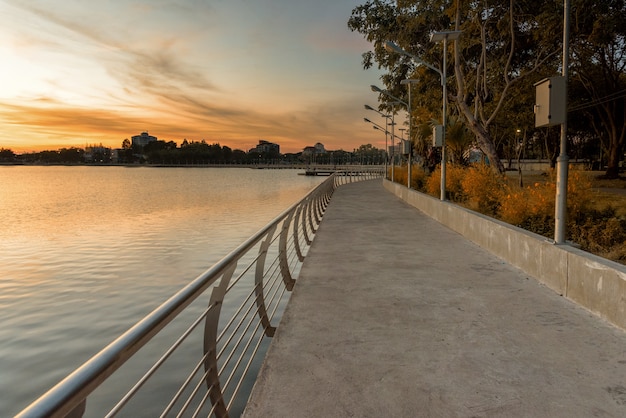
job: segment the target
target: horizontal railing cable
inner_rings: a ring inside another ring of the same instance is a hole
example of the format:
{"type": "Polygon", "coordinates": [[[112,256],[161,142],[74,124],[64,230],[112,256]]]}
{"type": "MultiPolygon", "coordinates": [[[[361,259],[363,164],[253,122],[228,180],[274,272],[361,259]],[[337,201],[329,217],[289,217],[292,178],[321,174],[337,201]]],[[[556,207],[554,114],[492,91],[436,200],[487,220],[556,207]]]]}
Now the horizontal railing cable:
{"type": "Polygon", "coordinates": [[[105,417],[114,417],[117,413],[143,385],[158,369],[182,343],[201,322],[204,318],[210,309],[210,307],[205,310],[204,315],[202,315],[188,327],[186,331],[181,335],[155,363],[126,394],[109,412],[105,417]]]}

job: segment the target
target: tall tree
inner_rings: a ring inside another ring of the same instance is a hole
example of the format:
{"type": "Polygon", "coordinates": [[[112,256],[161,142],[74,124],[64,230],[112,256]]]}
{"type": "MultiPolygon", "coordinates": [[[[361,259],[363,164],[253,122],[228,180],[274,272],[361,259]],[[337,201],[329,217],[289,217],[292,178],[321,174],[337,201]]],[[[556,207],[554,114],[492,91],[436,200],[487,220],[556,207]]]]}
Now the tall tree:
{"type": "Polygon", "coordinates": [[[5,162],[11,162],[15,160],[16,156],[16,154],[10,149],[0,148],[0,161],[5,162]]]}
{"type": "MultiPolygon", "coordinates": [[[[439,75],[422,67],[417,67],[409,57],[387,52],[384,48],[385,41],[393,41],[403,49],[427,62],[438,63],[442,61],[442,45],[430,42],[430,34],[435,31],[461,30],[462,37],[449,46],[453,59],[448,59],[451,67],[445,72],[456,75],[454,86],[448,81],[449,97],[475,137],[477,144],[488,157],[495,170],[504,171],[493,138],[492,125],[509,100],[515,99],[511,94],[514,86],[533,73],[536,77],[553,73],[558,64],[559,38],[554,39],[554,29],[558,26],[560,10],[554,2],[538,2],[531,0],[482,0],[478,1],[458,0],[453,1],[435,0],[400,0],[396,2],[381,0],[371,0],[354,9],[348,23],[349,28],[363,34],[374,46],[374,51],[363,54],[365,68],[369,68],[375,60],[380,67],[388,69],[389,73],[383,76],[383,81],[390,91],[402,94],[398,87],[400,81],[408,76],[419,79],[422,89],[436,95],[439,75]],[[548,30],[551,36],[539,36],[539,26],[548,30]]],[[[532,112],[532,103],[528,103],[528,112],[532,112]]]]}
{"type": "Polygon", "coordinates": [[[626,144],[626,7],[624,0],[575,0],[572,16],[572,36],[571,45],[573,57],[572,64],[572,91],[576,100],[574,105],[576,109],[583,110],[605,149],[607,157],[607,165],[606,178],[616,178],[619,173],[619,164],[622,158],[626,144]]]}

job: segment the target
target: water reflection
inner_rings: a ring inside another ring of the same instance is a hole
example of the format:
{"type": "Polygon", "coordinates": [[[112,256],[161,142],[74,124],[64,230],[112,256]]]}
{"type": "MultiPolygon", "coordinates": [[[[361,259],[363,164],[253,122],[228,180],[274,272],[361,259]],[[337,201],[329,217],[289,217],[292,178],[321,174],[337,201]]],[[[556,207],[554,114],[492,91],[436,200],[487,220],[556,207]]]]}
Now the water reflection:
{"type": "Polygon", "coordinates": [[[271,170],[191,168],[59,167],[0,167],[0,214],[4,221],[0,233],[0,396],[0,416],[12,415],[82,363],[190,280],[194,278],[300,198],[322,179],[296,175],[294,170],[271,170]]]}

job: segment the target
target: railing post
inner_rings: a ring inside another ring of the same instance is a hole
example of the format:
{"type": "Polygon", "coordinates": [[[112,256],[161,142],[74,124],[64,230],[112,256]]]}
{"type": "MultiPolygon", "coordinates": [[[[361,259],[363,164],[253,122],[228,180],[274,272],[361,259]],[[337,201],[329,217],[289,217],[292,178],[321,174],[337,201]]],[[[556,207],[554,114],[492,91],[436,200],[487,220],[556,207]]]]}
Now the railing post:
{"type": "MultiPolygon", "coordinates": [[[[316,229],[313,223],[313,214],[314,206],[313,197],[312,195],[307,203],[305,214],[305,219],[308,219],[309,226],[311,231],[314,233],[316,232],[316,229]]],[[[310,242],[307,243],[310,245],[310,242]]]]}
{"type": "Polygon", "coordinates": [[[320,195],[321,191],[314,198],[314,203],[313,212],[315,217],[315,221],[317,226],[321,223],[321,219],[323,214],[323,211],[321,205],[321,199],[320,195]]]}
{"type": "Polygon", "coordinates": [[[215,416],[219,418],[227,418],[228,414],[220,385],[219,376],[219,370],[217,362],[217,343],[218,327],[221,309],[228,285],[237,266],[236,260],[224,272],[218,286],[214,287],[210,297],[209,306],[212,307],[209,311],[206,318],[205,324],[204,345],[206,381],[215,416]]]}
{"type": "MultiPolygon", "coordinates": [[[[298,232],[298,228],[300,227],[300,215],[302,211],[304,204],[301,204],[297,207],[293,224],[293,237],[294,245],[299,261],[302,262],[304,261],[304,256],[301,250],[298,232]]],[[[303,236],[305,237],[305,241],[309,239],[306,234],[306,229],[303,222],[302,226],[303,232],[303,236]]]]}
{"type": "Polygon", "coordinates": [[[255,290],[257,310],[260,320],[266,336],[273,338],[276,328],[271,325],[267,312],[266,307],[263,288],[263,283],[265,262],[267,255],[268,249],[271,243],[273,235],[276,229],[276,225],[274,225],[267,233],[265,240],[261,244],[259,251],[259,256],[256,263],[255,282],[255,290]]]}
{"type": "Polygon", "coordinates": [[[302,229],[304,238],[307,245],[311,245],[312,241],[313,240],[309,237],[307,224],[308,220],[307,213],[308,215],[308,210],[310,198],[311,197],[307,198],[306,202],[303,202],[301,208],[302,208],[301,212],[302,216],[302,229]]]}
{"type": "MultiPolygon", "coordinates": [[[[287,249],[288,234],[292,219],[295,211],[292,211],[285,220],[284,220],[280,237],[279,246],[279,251],[280,265],[281,273],[285,287],[288,291],[292,291],[295,281],[292,276],[289,267],[289,263],[287,249]]],[[[296,227],[295,222],[292,226],[296,227]]]]}

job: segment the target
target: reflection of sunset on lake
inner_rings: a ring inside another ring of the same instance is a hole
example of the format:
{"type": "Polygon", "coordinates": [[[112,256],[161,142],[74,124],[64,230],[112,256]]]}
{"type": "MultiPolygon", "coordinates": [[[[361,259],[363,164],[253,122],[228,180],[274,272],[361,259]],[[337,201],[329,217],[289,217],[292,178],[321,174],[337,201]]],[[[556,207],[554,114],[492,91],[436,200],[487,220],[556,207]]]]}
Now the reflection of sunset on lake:
{"type": "Polygon", "coordinates": [[[238,246],[303,196],[324,178],[297,175],[297,170],[259,170],[244,168],[176,168],[60,166],[0,166],[0,215],[4,221],[0,233],[0,364],[0,416],[12,416],[188,283],[238,246]]]}
{"type": "Polygon", "coordinates": [[[280,144],[282,152],[297,152],[320,141],[329,149],[351,150],[366,142],[383,148],[384,138],[362,122],[364,102],[375,105],[377,97],[368,88],[378,82],[379,72],[361,68],[362,53],[371,49],[370,45],[346,27],[351,10],[362,2],[356,0],[228,2],[165,1],[143,2],[128,1],[104,2],[0,0],[0,54],[2,58],[0,98],[0,146],[19,152],[102,143],[111,147],[119,147],[123,139],[147,130],[164,141],[201,140],[247,150],[263,138],[280,144]]]}

